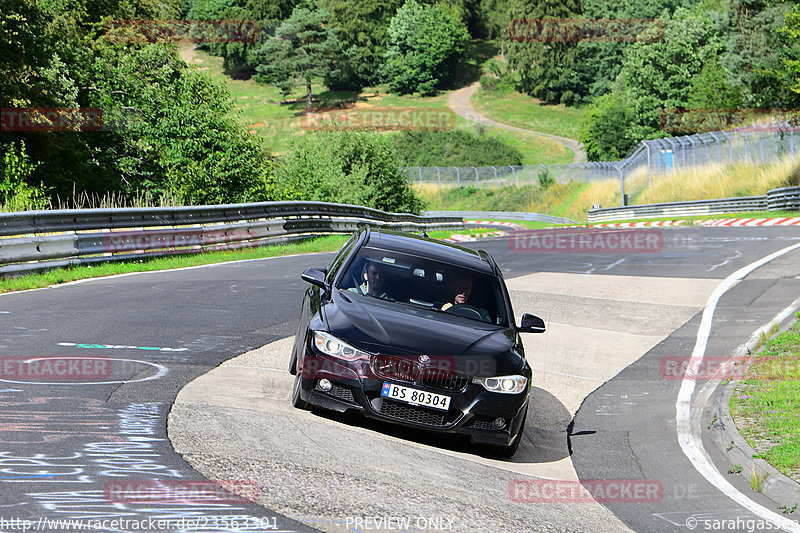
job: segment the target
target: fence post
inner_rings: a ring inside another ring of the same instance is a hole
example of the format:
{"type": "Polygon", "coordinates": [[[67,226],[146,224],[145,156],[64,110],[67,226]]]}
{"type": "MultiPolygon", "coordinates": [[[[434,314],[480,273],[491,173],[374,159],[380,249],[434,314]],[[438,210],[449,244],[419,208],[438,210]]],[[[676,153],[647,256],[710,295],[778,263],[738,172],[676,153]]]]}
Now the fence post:
{"type": "Polygon", "coordinates": [[[765,163],[764,153],[764,149],[763,136],[761,131],[759,131],[758,134],[760,146],[760,150],[761,160],[762,164],[765,163]]]}
{"type": "Polygon", "coordinates": [[[556,165],[558,170],[557,179],[560,184],[561,182],[561,166],[562,165],[558,164],[556,165]]]}
{"type": "Polygon", "coordinates": [[[644,142],[645,146],[647,150],[647,162],[648,170],[649,182],[649,186],[652,187],[652,177],[651,158],[650,147],[649,143],[644,142]]]}
{"type": "Polygon", "coordinates": [[[794,130],[793,127],[790,131],[791,152],[792,157],[794,157],[794,137],[793,132],[794,134],[794,130]]]}
{"type": "Polygon", "coordinates": [[[457,180],[458,185],[460,188],[460,171],[459,167],[454,167],[456,168],[457,180]]]}
{"type": "Polygon", "coordinates": [[[745,132],[739,132],[742,134],[744,145],[744,162],[747,162],[749,158],[748,153],[748,151],[747,136],[745,132]]]}
{"type": "Polygon", "coordinates": [[[625,194],[624,181],[624,176],[621,168],[617,167],[617,171],[619,172],[620,185],[621,195],[621,204],[623,207],[626,206],[625,194]]]}
{"type": "Polygon", "coordinates": [[[475,176],[476,188],[479,188],[479,180],[478,171],[477,167],[473,167],[475,166],[471,167],[475,170],[475,176]]]}
{"type": "Polygon", "coordinates": [[[418,169],[419,176],[419,180],[420,186],[422,183],[422,171],[421,167],[417,167],[418,169]]]}
{"type": "Polygon", "coordinates": [[[511,165],[509,165],[512,171],[512,182],[515,187],[516,185],[516,180],[514,167],[511,165]]]}
{"type": "Polygon", "coordinates": [[[529,171],[529,179],[531,187],[533,185],[532,167],[529,165],[524,165],[528,167],[529,171]]]}
{"type": "Polygon", "coordinates": [[[437,179],[439,187],[441,187],[441,182],[440,169],[437,165],[436,170],[437,168],[437,179]]]}
{"type": "Polygon", "coordinates": [[[499,186],[499,180],[496,167],[494,166],[490,167],[493,169],[494,173],[495,181],[497,186],[499,186]]]}

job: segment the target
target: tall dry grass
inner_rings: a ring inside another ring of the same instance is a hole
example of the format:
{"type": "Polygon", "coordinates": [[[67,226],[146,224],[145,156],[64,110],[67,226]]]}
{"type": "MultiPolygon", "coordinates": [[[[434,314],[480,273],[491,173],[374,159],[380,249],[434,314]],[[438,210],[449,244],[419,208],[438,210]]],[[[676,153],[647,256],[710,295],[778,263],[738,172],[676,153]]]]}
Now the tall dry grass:
{"type": "Polygon", "coordinates": [[[776,162],[762,165],[740,163],[723,165],[713,164],[659,176],[653,176],[652,186],[644,188],[635,198],[635,204],[642,204],[748,196],[758,196],[766,194],[767,190],[787,186],[796,186],[800,184],[800,157],[786,157],[776,162]]]}

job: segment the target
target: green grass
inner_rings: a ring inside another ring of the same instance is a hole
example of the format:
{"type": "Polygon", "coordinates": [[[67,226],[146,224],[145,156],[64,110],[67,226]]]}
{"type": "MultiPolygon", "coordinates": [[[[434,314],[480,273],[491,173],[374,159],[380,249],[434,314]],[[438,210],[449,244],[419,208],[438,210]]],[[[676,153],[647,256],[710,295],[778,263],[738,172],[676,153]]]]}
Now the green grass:
{"type": "Polygon", "coordinates": [[[527,95],[515,92],[489,91],[479,88],[472,100],[473,106],[481,113],[490,118],[499,122],[527,129],[578,140],[578,134],[584,113],[584,108],[577,108],[560,105],[544,105],[538,100],[527,95]]]}
{"type": "MultiPolygon", "coordinates": [[[[232,94],[238,119],[254,134],[261,138],[263,146],[271,153],[281,155],[290,151],[292,145],[310,132],[303,129],[306,105],[304,88],[298,87],[285,101],[277,88],[260,84],[252,79],[234,79],[224,72],[222,58],[211,55],[202,50],[183,51],[185,57],[191,56],[190,63],[219,83],[227,86],[232,94]]],[[[366,88],[359,93],[328,91],[320,82],[312,85],[315,112],[349,108],[366,109],[377,108],[429,108],[435,112],[447,112],[447,90],[432,96],[406,95],[400,96],[389,93],[386,85],[370,88],[366,88]]],[[[539,136],[488,127],[485,134],[498,138],[523,153],[523,164],[572,163],[572,152],[556,142],[539,136]]],[[[493,43],[474,42],[467,48],[465,68],[459,70],[459,77],[449,82],[447,87],[455,89],[478,78],[485,62],[496,53],[496,47],[493,43]]],[[[455,128],[476,128],[475,124],[456,116],[455,128]]]]}
{"type": "Polygon", "coordinates": [[[757,457],[763,458],[783,473],[800,480],[800,322],[795,321],[790,328],[767,342],[764,349],[760,352],[735,390],[730,402],[731,412],[741,433],[758,453],[757,457]]]}

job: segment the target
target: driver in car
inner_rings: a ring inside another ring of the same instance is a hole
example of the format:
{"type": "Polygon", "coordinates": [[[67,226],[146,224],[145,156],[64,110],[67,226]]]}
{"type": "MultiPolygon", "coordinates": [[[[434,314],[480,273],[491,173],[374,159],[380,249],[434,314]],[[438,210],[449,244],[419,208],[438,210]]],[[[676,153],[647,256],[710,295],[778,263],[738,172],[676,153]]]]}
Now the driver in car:
{"type": "Polygon", "coordinates": [[[385,274],[383,265],[369,261],[363,274],[364,282],[359,286],[348,289],[349,291],[384,299],[390,299],[388,293],[384,290],[385,274]]]}
{"type": "Polygon", "coordinates": [[[451,301],[445,303],[441,306],[441,310],[446,311],[458,305],[466,305],[475,310],[479,313],[482,321],[487,322],[491,322],[490,314],[485,309],[470,305],[467,303],[470,297],[472,289],[472,278],[465,275],[459,275],[452,280],[448,286],[451,293],[451,301]]]}

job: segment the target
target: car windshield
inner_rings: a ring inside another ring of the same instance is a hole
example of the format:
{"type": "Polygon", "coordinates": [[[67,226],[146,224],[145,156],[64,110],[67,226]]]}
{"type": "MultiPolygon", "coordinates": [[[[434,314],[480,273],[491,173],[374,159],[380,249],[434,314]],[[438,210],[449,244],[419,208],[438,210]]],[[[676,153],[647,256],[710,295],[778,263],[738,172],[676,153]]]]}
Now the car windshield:
{"type": "Polygon", "coordinates": [[[340,279],[338,288],[357,294],[389,301],[404,305],[413,305],[473,320],[507,327],[508,319],[502,291],[497,277],[460,266],[387,250],[366,247],[361,249],[349,268],[340,279]]]}

